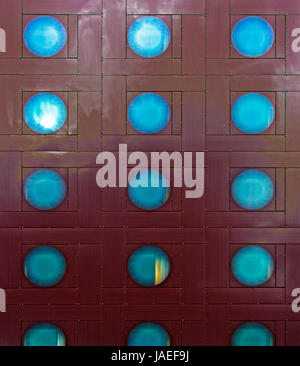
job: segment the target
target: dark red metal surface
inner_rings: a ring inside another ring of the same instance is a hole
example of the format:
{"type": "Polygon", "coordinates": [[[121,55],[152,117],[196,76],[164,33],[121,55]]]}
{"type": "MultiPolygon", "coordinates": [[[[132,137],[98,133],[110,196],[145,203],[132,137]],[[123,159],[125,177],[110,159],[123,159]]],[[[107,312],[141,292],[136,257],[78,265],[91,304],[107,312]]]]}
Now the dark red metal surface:
{"type": "Polygon", "coordinates": [[[162,324],[169,331],[172,345],[229,345],[232,332],[242,322],[253,320],[266,324],[273,333],[276,345],[300,345],[300,315],[291,311],[291,290],[300,286],[300,55],[292,52],[289,39],[292,29],[300,26],[300,5],[298,0],[48,0],[0,0],[0,26],[7,30],[7,52],[0,55],[0,287],[7,291],[7,313],[0,313],[0,345],[21,345],[24,332],[36,322],[49,321],[61,326],[67,337],[68,345],[125,345],[130,328],[141,321],[153,321],[162,324]],[[205,195],[200,199],[186,199],[180,188],[173,190],[171,201],[159,211],[149,212],[134,209],[128,201],[125,188],[101,189],[96,185],[96,154],[102,150],[117,151],[119,143],[127,143],[130,151],[206,151],[206,180],[205,195]],[[54,135],[42,136],[30,132],[23,122],[22,107],[26,100],[37,91],[55,91],[68,105],[68,126],[54,135]],[[68,183],[68,200],[53,212],[37,212],[25,203],[22,193],[23,180],[34,168],[56,168],[68,183]],[[69,43],[58,56],[48,59],[35,58],[23,46],[22,31],[27,22],[37,14],[54,14],[67,26],[69,43]],[[248,167],[261,168],[274,178],[276,191],[275,198],[265,209],[257,212],[242,212],[232,201],[230,195],[230,181],[237,172],[248,167]],[[260,92],[269,97],[276,106],[276,120],[273,127],[262,135],[248,136],[239,133],[232,124],[230,116],[231,104],[242,92],[260,92]],[[161,134],[149,136],[135,134],[127,121],[127,105],[139,92],[153,91],[165,97],[172,105],[172,122],[161,134]],[[37,288],[26,280],[22,271],[22,261],[26,252],[37,244],[50,244],[60,249],[67,258],[68,273],[59,285],[53,288],[37,288]],[[127,29],[134,19],[145,14],[156,14],[170,26],[172,37],[171,46],[162,56],[152,59],[144,59],[132,53],[126,42],[127,29]],[[171,276],[158,288],[141,288],[131,281],[126,270],[127,256],[141,244],[157,244],[169,254],[172,265],[171,276]],[[246,288],[237,283],[231,275],[230,263],[233,253],[241,246],[248,243],[258,244],[269,249],[275,260],[275,273],[267,284],[258,288],[246,288]],[[235,52],[230,41],[231,29],[237,20],[248,14],[259,14],[272,24],[276,32],[276,40],[271,50],[260,59],[245,59],[235,52]]]}

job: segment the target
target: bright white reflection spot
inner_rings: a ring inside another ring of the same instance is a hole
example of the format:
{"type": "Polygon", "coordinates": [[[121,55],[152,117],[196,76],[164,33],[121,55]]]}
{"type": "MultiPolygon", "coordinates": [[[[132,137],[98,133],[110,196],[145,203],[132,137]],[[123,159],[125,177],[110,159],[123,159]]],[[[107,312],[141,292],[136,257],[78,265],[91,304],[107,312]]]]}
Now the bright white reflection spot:
{"type": "Polygon", "coordinates": [[[160,30],[150,24],[145,24],[137,33],[136,35],[137,39],[137,43],[141,45],[142,47],[147,48],[153,48],[158,47],[161,41],[161,34],[160,30]]]}

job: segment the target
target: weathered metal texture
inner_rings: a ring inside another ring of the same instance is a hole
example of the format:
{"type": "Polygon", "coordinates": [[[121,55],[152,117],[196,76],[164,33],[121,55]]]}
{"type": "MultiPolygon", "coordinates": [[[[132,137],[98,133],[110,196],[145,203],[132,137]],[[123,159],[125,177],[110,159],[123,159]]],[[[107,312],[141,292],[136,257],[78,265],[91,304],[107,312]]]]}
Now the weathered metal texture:
{"type": "Polygon", "coordinates": [[[300,345],[300,316],[291,310],[291,290],[300,286],[299,266],[300,254],[300,201],[298,192],[300,180],[300,110],[299,55],[292,52],[289,42],[292,29],[300,26],[300,5],[298,0],[253,0],[249,2],[237,0],[15,0],[0,0],[0,26],[7,30],[7,53],[0,53],[0,285],[7,293],[7,313],[0,313],[0,345],[20,345],[25,331],[35,322],[50,321],[62,327],[69,345],[124,345],[130,328],[143,320],[161,323],[170,333],[172,345],[229,345],[232,330],[245,321],[255,320],[267,325],[273,333],[276,345],[300,345]],[[146,212],[133,208],[129,202],[124,188],[100,189],[96,184],[96,154],[103,150],[116,151],[119,143],[127,143],[130,150],[206,151],[206,181],[205,196],[200,199],[186,199],[181,189],[175,189],[168,204],[155,212],[146,212]],[[38,135],[26,129],[22,115],[23,103],[37,91],[54,91],[67,103],[68,127],[53,135],[38,135]],[[25,203],[22,193],[23,180],[33,169],[52,167],[63,175],[68,185],[68,198],[64,205],[51,212],[37,212],[25,203]],[[232,201],[230,195],[230,181],[239,170],[250,168],[263,168],[274,179],[276,191],[274,200],[266,209],[255,212],[241,211],[232,201]],[[261,92],[275,103],[276,120],[273,127],[264,134],[252,136],[242,134],[235,129],[230,117],[231,104],[242,92],[261,92]],[[172,122],[161,134],[148,136],[137,134],[129,125],[127,119],[127,103],[140,92],[157,92],[171,102],[172,122]],[[66,25],[68,36],[67,46],[56,56],[50,59],[42,59],[29,54],[22,42],[22,29],[37,14],[49,14],[57,17],[66,25]],[[236,54],[230,40],[231,28],[243,15],[260,14],[274,26],[277,40],[268,54],[259,59],[249,59],[236,54]],[[22,270],[22,259],[34,245],[52,245],[61,249],[67,259],[68,271],[63,281],[53,288],[36,288],[25,279],[22,270]],[[127,29],[135,18],[153,13],[167,22],[173,35],[169,49],[158,58],[144,59],[132,53],[126,42],[127,29]],[[232,254],[244,244],[258,244],[268,249],[275,260],[275,273],[269,282],[260,288],[247,288],[236,283],[229,270],[232,254]],[[127,257],[134,249],[143,244],[159,245],[170,256],[172,267],[170,277],[158,288],[141,288],[131,281],[126,270],[127,257]]]}

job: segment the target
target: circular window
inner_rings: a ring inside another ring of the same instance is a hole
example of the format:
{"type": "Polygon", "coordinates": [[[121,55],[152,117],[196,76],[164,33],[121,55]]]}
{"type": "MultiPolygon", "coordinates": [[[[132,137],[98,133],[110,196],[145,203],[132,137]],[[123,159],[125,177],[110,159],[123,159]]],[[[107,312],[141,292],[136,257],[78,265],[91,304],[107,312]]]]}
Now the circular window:
{"type": "Polygon", "coordinates": [[[138,96],[130,103],[128,111],[128,118],[130,122],[135,129],[140,132],[149,134],[158,132],[165,128],[169,120],[170,114],[170,108],[168,104],[165,99],[158,95],[153,93],[146,93],[138,96]]]}
{"type": "Polygon", "coordinates": [[[66,261],[63,255],[60,251],[55,248],[47,246],[41,246],[33,249],[27,254],[24,263],[24,273],[27,279],[34,284],[41,287],[47,287],[52,286],[58,283],[64,277],[66,270],[66,261]]]}
{"type": "Polygon", "coordinates": [[[130,257],[128,263],[128,271],[132,279],[139,284],[145,286],[156,286],[160,284],[168,277],[170,270],[170,262],[168,257],[164,251],[159,248],[151,246],[144,246],[134,251],[130,257]]]}
{"type": "Polygon", "coordinates": [[[170,193],[170,182],[159,172],[155,170],[148,170],[140,170],[136,175],[132,176],[129,182],[128,189],[128,193],[129,197],[133,204],[142,209],[147,210],[151,210],[156,209],[160,207],[168,200],[170,193]]]}
{"type": "Polygon", "coordinates": [[[145,57],[153,57],[157,56],[161,54],[168,48],[170,41],[170,32],[168,27],[165,22],[160,19],[156,17],[150,16],[146,16],[138,19],[130,26],[128,33],[128,41],[129,45],[134,52],[139,55],[145,57]]]}
{"type": "Polygon", "coordinates": [[[26,333],[24,337],[23,344],[25,346],[66,346],[66,340],[64,335],[61,329],[54,325],[49,323],[39,323],[39,324],[32,326],[26,333]]]}
{"type": "Polygon", "coordinates": [[[46,134],[55,132],[61,128],[66,120],[67,114],[66,108],[64,102],[57,96],[53,94],[47,93],[41,93],[33,96],[28,100],[25,106],[24,111],[24,118],[26,123],[30,128],[36,132],[46,134]]]}
{"type": "Polygon", "coordinates": [[[273,183],[270,177],[265,173],[259,170],[250,169],[244,171],[236,176],[232,184],[231,188],[232,196],[235,202],[241,207],[248,210],[257,210],[262,208],[269,204],[272,199],[274,191],[273,183]]]}
{"type": "Polygon", "coordinates": [[[243,284],[247,286],[257,286],[261,285],[266,282],[270,279],[273,273],[274,268],[274,264],[273,259],[270,253],[265,249],[261,247],[257,246],[246,246],[238,251],[233,257],[231,266],[233,274],[238,281],[243,284]]]}
{"type": "Polygon", "coordinates": [[[25,197],[29,204],[36,208],[40,210],[48,210],[53,209],[60,205],[65,198],[66,194],[66,185],[64,180],[59,174],[52,170],[42,169],[44,170],[38,170],[30,174],[27,178],[24,185],[24,193],[25,197]]]}
{"type": "Polygon", "coordinates": [[[232,33],[232,42],[236,50],[241,54],[248,57],[258,57],[263,55],[268,52],[271,48],[273,44],[274,40],[274,32],[272,26],[264,19],[260,17],[246,17],[239,21],[234,27],[232,33]]]}
{"type": "Polygon", "coordinates": [[[269,329],[263,325],[258,323],[245,323],[236,329],[232,337],[232,346],[274,346],[273,336],[269,329]]]}
{"type": "Polygon", "coordinates": [[[148,322],[150,323],[143,323],[136,326],[130,333],[128,339],[128,346],[170,346],[170,338],[166,330],[161,326],[157,324],[148,322]]]}
{"type": "Polygon", "coordinates": [[[244,132],[249,133],[259,133],[264,131],[270,126],[273,121],[274,117],[274,108],[272,104],[268,98],[261,94],[250,93],[242,96],[237,99],[233,106],[232,111],[232,118],[237,128],[244,132]]]}
{"type": "Polygon", "coordinates": [[[47,57],[54,56],[62,50],[66,43],[67,36],[66,31],[64,27],[60,21],[53,17],[47,16],[41,16],[35,18],[28,23],[24,31],[24,40],[25,44],[29,51],[35,55],[42,57],[47,57]]]}

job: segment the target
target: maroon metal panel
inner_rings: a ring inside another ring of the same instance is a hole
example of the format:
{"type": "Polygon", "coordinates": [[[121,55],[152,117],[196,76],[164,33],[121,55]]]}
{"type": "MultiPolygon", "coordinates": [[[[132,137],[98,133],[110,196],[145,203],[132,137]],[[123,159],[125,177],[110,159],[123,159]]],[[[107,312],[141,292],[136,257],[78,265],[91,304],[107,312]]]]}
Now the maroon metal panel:
{"type": "Polygon", "coordinates": [[[299,259],[300,227],[299,205],[300,133],[300,82],[299,55],[291,47],[293,29],[300,28],[300,6],[298,0],[149,0],[0,0],[0,26],[7,32],[7,52],[0,52],[0,286],[7,291],[7,313],[0,313],[0,345],[20,345],[26,329],[37,322],[50,321],[64,329],[69,345],[125,345],[130,330],[141,321],[153,321],[162,324],[170,334],[172,345],[229,345],[232,332],[245,321],[260,321],[273,332],[276,345],[300,345],[299,315],[291,310],[291,290],[300,287],[299,259]],[[96,155],[102,151],[118,151],[119,143],[127,143],[129,151],[205,151],[205,195],[198,199],[186,199],[183,189],[173,189],[169,202],[161,209],[152,212],[140,211],[129,202],[125,188],[100,189],[96,184],[96,155]],[[55,211],[38,213],[23,200],[22,185],[26,176],[36,168],[53,168],[62,174],[68,184],[68,199],[55,211]],[[60,284],[52,288],[37,288],[26,280],[22,271],[22,261],[26,252],[36,245],[54,245],[65,254],[68,265],[67,275],[60,284]],[[44,91],[54,92],[64,100],[68,113],[67,125],[57,133],[50,135],[36,135],[25,125],[22,115],[24,103],[33,94],[44,91]],[[273,177],[276,189],[273,201],[263,211],[246,212],[235,205],[230,196],[231,181],[236,174],[246,168],[262,169],[273,177]],[[38,58],[28,52],[22,42],[22,31],[31,18],[46,14],[58,17],[66,26],[68,38],[66,47],[54,58],[38,58]],[[232,256],[238,248],[253,243],[269,249],[274,259],[275,271],[269,283],[257,288],[248,288],[236,282],[231,273],[230,264],[232,256]],[[249,92],[259,92],[270,98],[275,108],[275,121],[269,130],[260,135],[245,135],[236,129],[231,119],[231,106],[238,96],[249,92]],[[134,249],[147,244],[158,245],[170,256],[172,268],[169,278],[157,288],[143,288],[132,281],[127,272],[127,259],[134,249]],[[235,23],[245,16],[259,14],[273,25],[276,36],[275,43],[267,54],[257,59],[246,58],[237,53],[231,43],[231,30],[235,23]],[[127,118],[127,106],[135,96],[145,92],[154,92],[166,98],[171,108],[171,120],[167,128],[157,135],[139,135],[131,126],[127,118]],[[145,59],[133,53],[127,43],[127,30],[135,19],[150,14],[163,19],[171,30],[171,46],[157,58],[145,59]]]}

